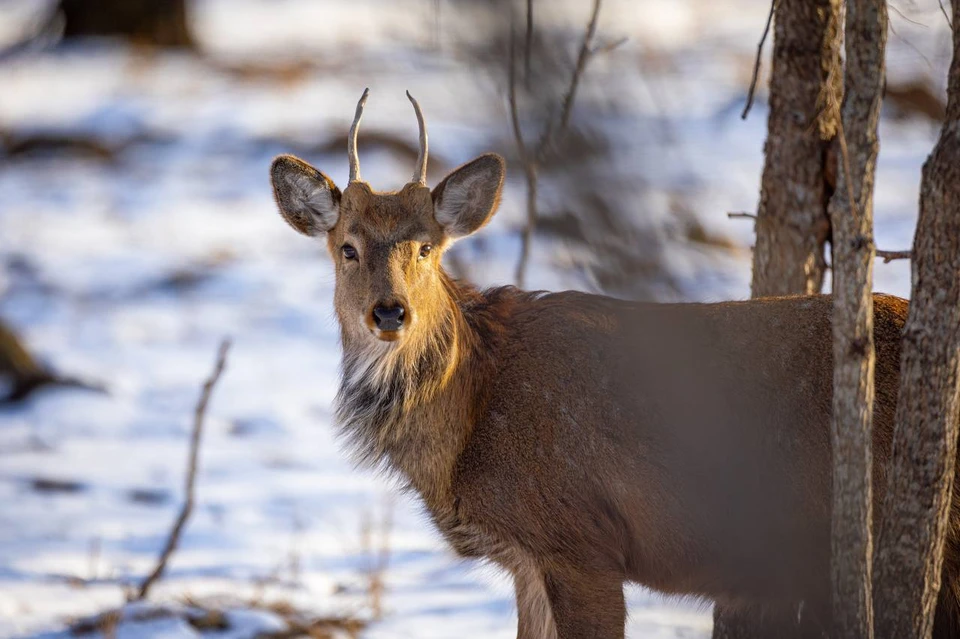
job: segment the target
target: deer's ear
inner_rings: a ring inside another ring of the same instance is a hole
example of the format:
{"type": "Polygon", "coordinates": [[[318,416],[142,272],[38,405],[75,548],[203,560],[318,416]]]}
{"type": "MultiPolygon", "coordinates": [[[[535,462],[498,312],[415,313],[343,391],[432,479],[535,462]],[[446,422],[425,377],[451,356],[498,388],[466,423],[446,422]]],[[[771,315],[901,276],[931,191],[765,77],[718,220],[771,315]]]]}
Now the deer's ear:
{"type": "Polygon", "coordinates": [[[271,165],[271,180],[275,198],[279,209],[285,220],[297,231],[308,236],[318,236],[331,230],[336,224],[339,217],[339,209],[341,193],[331,179],[307,163],[291,155],[283,155],[276,158],[271,165]]]}
{"type": "Polygon", "coordinates": [[[484,154],[450,173],[432,192],[435,219],[442,226],[449,237],[458,238],[471,234],[486,224],[492,217],[498,207],[505,175],[505,160],[497,154],[484,154]]]}

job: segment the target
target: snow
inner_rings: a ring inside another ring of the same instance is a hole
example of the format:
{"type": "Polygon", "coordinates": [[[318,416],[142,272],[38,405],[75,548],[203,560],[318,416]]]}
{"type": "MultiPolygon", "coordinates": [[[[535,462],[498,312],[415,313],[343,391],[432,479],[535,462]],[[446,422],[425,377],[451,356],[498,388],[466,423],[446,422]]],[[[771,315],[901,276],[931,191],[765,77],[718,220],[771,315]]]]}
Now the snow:
{"type": "MultiPolygon", "coordinates": [[[[217,60],[275,63],[311,55],[318,63],[297,82],[245,77],[182,53],[153,57],[105,43],[7,59],[0,67],[0,130],[86,133],[119,148],[119,161],[84,159],[65,153],[0,159],[0,255],[8,261],[0,285],[0,316],[17,327],[33,350],[62,371],[107,384],[109,394],[69,390],[43,390],[22,406],[0,410],[0,636],[62,637],[65,621],[122,605],[124,586],[136,583],[150,570],[179,507],[193,407],[222,335],[234,339],[228,367],[210,405],[201,456],[197,509],[153,599],[172,607],[184,595],[292,601],[306,609],[371,617],[365,583],[375,552],[363,545],[364,522],[391,517],[384,615],[364,632],[370,638],[465,636],[490,639],[516,636],[510,583],[491,568],[457,559],[441,542],[414,500],[385,479],[351,467],[330,426],[339,355],[332,305],[332,276],[323,248],[291,232],[275,212],[266,177],[269,160],[295,143],[317,145],[344,133],[363,87],[372,87],[363,132],[386,131],[414,142],[417,125],[403,91],[409,87],[426,111],[435,163],[454,166],[510,138],[500,78],[480,74],[445,54],[446,34],[437,43],[432,1],[197,0],[194,23],[205,50],[217,60]],[[36,479],[77,482],[74,491],[37,491],[36,479]]],[[[647,224],[668,224],[671,197],[682,191],[703,225],[739,247],[725,253],[672,243],[665,254],[687,300],[747,298],[753,225],[725,214],[756,209],[766,117],[763,88],[746,123],[737,118],[769,3],[759,0],[605,1],[600,33],[631,41],[590,67],[582,111],[599,115],[616,151],[611,171],[627,183],[641,175],[650,188],[627,205],[647,224]],[[650,140],[655,127],[670,131],[665,141],[650,140]]],[[[884,118],[876,200],[878,247],[908,249],[915,224],[919,169],[938,132],[930,122],[884,118]]],[[[946,27],[935,0],[898,7],[920,26],[892,14],[891,77],[944,77],[946,27]]],[[[523,184],[514,169],[499,214],[478,240],[464,239],[456,247],[481,285],[510,281],[518,246],[515,231],[522,219],[523,184]]],[[[628,637],[708,637],[710,606],[629,587],[628,637]]],[[[529,288],[585,287],[590,284],[566,268],[577,256],[547,241],[536,244],[529,288]]],[[[383,190],[401,185],[413,165],[382,150],[366,149],[360,138],[364,177],[383,190]]],[[[119,637],[195,637],[200,631],[176,616],[121,623],[119,637]]],[[[37,15],[38,3],[0,1],[0,42],[8,42],[37,15]]],[[[877,289],[908,295],[909,264],[901,262],[876,266],[877,289]]],[[[541,18],[575,30],[585,17],[584,2],[562,0],[541,18]]],[[[237,638],[278,621],[265,613],[237,608],[232,614],[237,638]]],[[[343,186],[347,176],[346,154],[313,152],[308,157],[343,186]]],[[[453,24],[454,9],[442,2],[441,33],[482,40],[485,30],[453,24]]],[[[546,183],[545,202],[564,197],[562,185],[546,183]]]]}

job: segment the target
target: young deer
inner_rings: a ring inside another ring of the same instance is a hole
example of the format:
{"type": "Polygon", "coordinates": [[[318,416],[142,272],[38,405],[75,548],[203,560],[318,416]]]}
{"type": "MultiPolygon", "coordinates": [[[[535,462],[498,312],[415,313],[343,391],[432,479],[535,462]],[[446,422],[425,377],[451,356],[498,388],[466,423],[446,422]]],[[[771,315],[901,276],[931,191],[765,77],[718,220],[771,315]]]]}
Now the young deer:
{"type": "MultiPolygon", "coordinates": [[[[281,215],[301,234],[325,239],[336,269],[335,303],[344,354],[336,416],[361,460],[392,470],[421,496],[437,527],[457,553],[487,559],[510,571],[515,582],[521,639],[623,637],[625,617],[622,583],[630,580],[662,592],[708,598],[728,610],[783,611],[780,636],[819,636],[830,627],[831,401],[832,388],[831,299],[824,295],[709,304],[641,304],[575,292],[529,293],[508,286],[481,292],[448,276],[440,264],[450,243],[483,228],[497,208],[506,170],[502,157],[488,153],[453,171],[431,191],[426,185],[427,137],[420,107],[410,96],[420,125],[420,154],[412,181],[397,192],[379,193],[360,179],[357,132],[367,95],[363,92],[349,136],[350,181],[343,193],[322,173],[294,156],[277,157],[270,171],[281,215]]],[[[875,296],[876,383],[875,434],[875,492],[881,501],[898,389],[900,338],[908,304],[898,297],[875,296]]],[[[952,637],[960,588],[960,520],[956,507],[947,546],[937,633],[952,637]]]]}

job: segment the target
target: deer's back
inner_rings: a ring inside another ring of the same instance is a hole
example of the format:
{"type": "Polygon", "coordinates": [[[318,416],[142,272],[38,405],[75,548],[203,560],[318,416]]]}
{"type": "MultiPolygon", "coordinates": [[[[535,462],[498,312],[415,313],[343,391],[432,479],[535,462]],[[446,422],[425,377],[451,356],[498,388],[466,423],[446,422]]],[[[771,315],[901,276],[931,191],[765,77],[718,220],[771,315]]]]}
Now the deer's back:
{"type": "MultiPolygon", "coordinates": [[[[463,515],[501,543],[519,545],[525,552],[600,570],[624,571],[628,578],[665,591],[720,597],[776,597],[824,587],[829,543],[831,467],[829,414],[832,400],[831,298],[824,296],[781,298],[738,303],[663,305],[630,303],[578,293],[560,293],[519,304],[497,349],[497,372],[469,443],[458,464],[455,488],[463,515]]],[[[876,296],[876,365],[875,454],[880,474],[888,454],[898,383],[900,335],[906,314],[906,301],[888,296],[876,296]]]]}

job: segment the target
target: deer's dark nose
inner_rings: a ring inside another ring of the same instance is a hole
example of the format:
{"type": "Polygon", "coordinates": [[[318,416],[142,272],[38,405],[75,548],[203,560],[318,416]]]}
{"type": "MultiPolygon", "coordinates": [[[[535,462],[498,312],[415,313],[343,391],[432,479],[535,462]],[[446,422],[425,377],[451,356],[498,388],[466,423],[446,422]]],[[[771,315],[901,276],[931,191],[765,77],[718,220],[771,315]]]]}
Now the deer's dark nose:
{"type": "Polygon", "coordinates": [[[374,321],[377,327],[383,331],[394,331],[398,330],[402,327],[405,314],[404,306],[398,305],[385,306],[383,305],[378,305],[373,310],[374,321]]]}

